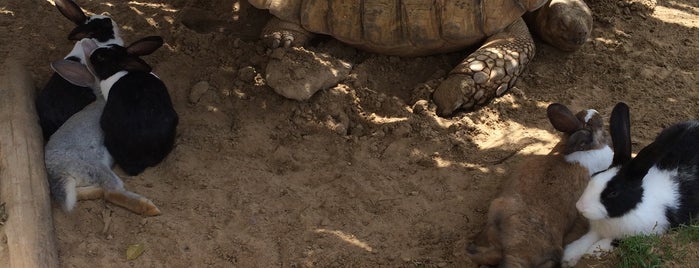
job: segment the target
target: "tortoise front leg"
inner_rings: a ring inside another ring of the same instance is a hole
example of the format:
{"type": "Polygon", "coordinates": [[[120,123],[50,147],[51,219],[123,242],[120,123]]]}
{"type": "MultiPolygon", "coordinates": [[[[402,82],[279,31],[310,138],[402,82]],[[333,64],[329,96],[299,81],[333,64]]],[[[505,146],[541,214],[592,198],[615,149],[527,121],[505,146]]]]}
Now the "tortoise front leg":
{"type": "Polygon", "coordinates": [[[452,70],[447,77],[433,93],[433,99],[437,106],[437,114],[441,116],[448,116],[458,109],[470,111],[489,103],[494,98],[502,95],[512,88],[515,82],[535,53],[535,44],[523,19],[520,18],[503,30],[487,39],[483,46],[470,55],[452,70]]]}

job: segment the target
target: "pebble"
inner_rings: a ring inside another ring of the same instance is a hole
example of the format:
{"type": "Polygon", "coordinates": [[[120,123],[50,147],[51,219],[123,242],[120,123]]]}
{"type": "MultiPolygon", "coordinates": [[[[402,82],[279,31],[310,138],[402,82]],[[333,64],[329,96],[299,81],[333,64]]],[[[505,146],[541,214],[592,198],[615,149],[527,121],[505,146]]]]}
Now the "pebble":
{"type": "Polygon", "coordinates": [[[245,66],[238,70],[238,79],[242,81],[247,83],[251,83],[254,82],[256,74],[255,68],[251,66],[245,66]]]}
{"type": "Polygon", "coordinates": [[[313,96],[317,91],[330,88],[336,85],[340,81],[348,76],[352,68],[352,65],[329,55],[324,53],[318,53],[298,48],[293,48],[286,51],[280,59],[276,59],[272,58],[267,65],[266,70],[266,82],[275,92],[287,98],[302,101],[306,100],[313,96]]]}
{"type": "Polygon", "coordinates": [[[429,102],[427,100],[421,99],[422,100],[418,100],[412,107],[413,113],[417,114],[421,114],[428,111],[429,102]]]}
{"type": "Polygon", "coordinates": [[[209,90],[210,86],[210,84],[206,81],[201,81],[197,83],[191,88],[191,90],[189,96],[189,102],[192,103],[198,103],[202,96],[209,90]]]}
{"type": "Polygon", "coordinates": [[[270,58],[275,59],[282,59],[285,54],[285,50],[282,48],[278,48],[273,50],[269,56],[270,58]]]}

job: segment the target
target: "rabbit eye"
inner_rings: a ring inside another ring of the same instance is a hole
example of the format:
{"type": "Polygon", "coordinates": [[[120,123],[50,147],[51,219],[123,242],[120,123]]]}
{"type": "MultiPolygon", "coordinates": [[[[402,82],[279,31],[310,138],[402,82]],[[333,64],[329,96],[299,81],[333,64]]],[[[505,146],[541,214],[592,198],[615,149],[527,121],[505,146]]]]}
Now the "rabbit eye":
{"type": "Polygon", "coordinates": [[[94,57],[96,61],[101,62],[105,60],[105,56],[101,54],[97,54],[99,55],[95,55],[95,57],[94,57]]]}
{"type": "Polygon", "coordinates": [[[610,198],[614,198],[618,196],[618,192],[616,191],[612,191],[610,192],[606,195],[610,198]]]}

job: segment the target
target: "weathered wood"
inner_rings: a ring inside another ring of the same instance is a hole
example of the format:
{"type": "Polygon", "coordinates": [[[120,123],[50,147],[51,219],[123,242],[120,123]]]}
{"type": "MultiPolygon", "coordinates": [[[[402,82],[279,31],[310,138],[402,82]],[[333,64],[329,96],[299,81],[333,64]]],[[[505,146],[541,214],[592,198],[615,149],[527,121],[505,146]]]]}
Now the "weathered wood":
{"type": "Polygon", "coordinates": [[[0,70],[0,130],[0,200],[6,204],[7,220],[4,227],[9,253],[9,267],[58,267],[59,265],[55,243],[55,233],[52,219],[49,193],[43,155],[43,140],[34,106],[34,90],[32,81],[26,69],[21,62],[8,58],[0,70]]]}

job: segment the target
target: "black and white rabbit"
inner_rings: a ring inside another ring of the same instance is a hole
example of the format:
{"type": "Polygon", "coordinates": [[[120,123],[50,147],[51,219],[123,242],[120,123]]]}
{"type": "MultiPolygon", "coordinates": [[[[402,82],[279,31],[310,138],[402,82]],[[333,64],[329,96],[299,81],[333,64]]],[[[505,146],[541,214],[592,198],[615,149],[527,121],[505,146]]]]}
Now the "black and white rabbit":
{"type": "MultiPolygon", "coordinates": [[[[140,214],[152,216],[160,214],[159,209],[148,199],[135,193],[125,190],[122,180],[110,169],[114,163],[113,159],[104,145],[104,137],[100,125],[100,119],[105,103],[99,92],[96,92],[96,100],[69,118],[50,138],[45,148],[45,163],[52,197],[66,211],[70,211],[75,207],[77,200],[101,198],[140,214]]],[[[73,61],[63,60],[52,63],[52,67],[61,75],[72,83],[97,89],[94,79],[84,65],[73,61]]]]}
{"type": "Polygon", "coordinates": [[[127,47],[112,44],[98,48],[95,42],[88,40],[82,43],[86,51],[93,51],[89,58],[88,65],[99,80],[102,94],[107,101],[101,119],[101,126],[105,134],[105,145],[119,166],[129,175],[137,175],[147,168],[155,165],[162,161],[173,148],[178,120],[178,115],[174,109],[166,86],[158,77],[151,72],[151,67],[138,57],[151,54],[163,44],[162,38],[157,36],[150,36],[134,42],[127,47]]]}
{"type": "MultiPolygon", "coordinates": [[[[44,138],[46,140],[71,116],[95,100],[95,96],[91,89],[73,84],[54,72],[45,86],[38,94],[35,103],[44,138]]],[[[64,16],[77,25],[68,36],[68,40],[79,40],[83,38],[91,38],[100,45],[113,44],[123,45],[123,41],[119,35],[117,24],[109,16],[99,15],[86,16],[78,5],[70,0],[55,0],[55,5],[64,16]]],[[[85,64],[84,54],[81,47],[76,43],[73,50],[63,58],[85,64]]]]}
{"type": "Polygon", "coordinates": [[[663,130],[652,143],[641,150],[635,158],[631,159],[631,147],[629,109],[626,104],[620,103],[615,106],[610,119],[610,129],[614,150],[614,158],[610,168],[593,176],[585,191],[576,204],[577,209],[590,221],[590,231],[582,237],[565,247],[563,265],[574,266],[583,255],[596,254],[613,249],[612,240],[639,234],[659,234],[679,225],[688,223],[699,214],[699,121],[688,121],[676,124],[663,130]]]}

